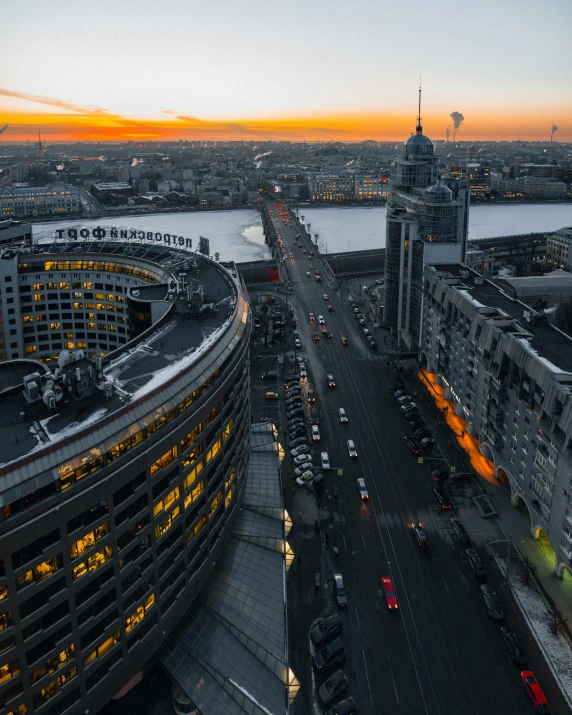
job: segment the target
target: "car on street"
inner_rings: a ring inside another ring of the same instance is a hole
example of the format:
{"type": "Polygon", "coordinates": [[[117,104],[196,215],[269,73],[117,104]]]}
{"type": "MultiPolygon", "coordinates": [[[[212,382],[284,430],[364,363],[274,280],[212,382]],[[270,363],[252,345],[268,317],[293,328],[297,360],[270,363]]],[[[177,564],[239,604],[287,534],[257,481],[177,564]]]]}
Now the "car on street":
{"type": "Polygon", "coordinates": [[[483,584],[481,587],[481,592],[487,608],[488,615],[495,620],[501,620],[505,617],[503,611],[496,593],[490,584],[483,584]]]}
{"type": "Polygon", "coordinates": [[[461,522],[458,518],[451,518],[450,522],[457,539],[462,544],[469,544],[469,537],[467,532],[461,522]]]}
{"type": "Polygon", "coordinates": [[[270,391],[269,391],[265,393],[265,399],[268,400],[277,400],[279,397],[278,393],[270,391]]]}
{"type": "Polygon", "coordinates": [[[430,545],[423,527],[420,522],[414,522],[411,526],[412,531],[420,549],[427,549],[430,545]]]}
{"type": "Polygon", "coordinates": [[[392,579],[388,576],[382,576],[381,579],[382,588],[387,607],[391,610],[395,610],[399,609],[397,597],[393,586],[392,579]]]}
{"type": "Polygon", "coordinates": [[[339,408],[338,411],[339,419],[341,423],[348,423],[349,421],[346,412],[344,408],[339,408]]]}
{"type": "Polygon", "coordinates": [[[516,634],[509,626],[503,625],[501,628],[501,634],[504,643],[513,661],[519,664],[527,663],[527,655],[516,634]]]}
{"type": "Polygon", "coordinates": [[[312,264],[311,263],[309,267],[312,271],[314,269],[314,265],[312,264]]]}
{"type": "Polygon", "coordinates": [[[294,344],[295,348],[300,349],[302,346],[301,342],[299,338],[295,338],[294,340],[294,344]]]}
{"type": "Polygon", "coordinates": [[[419,443],[423,450],[424,449],[430,449],[434,447],[435,443],[434,439],[431,437],[426,437],[421,439],[419,443]]]}
{"type": "MultiPolygon", "coordinates": [[[[296,477],[300,476],[305,472],[314,468],[313,467],[311,460],[306,462],[302,463],[299,467],[295,468],[293,472],[296,477]]],[[[309,455],[308,458],[309,460],[309,455]]]]}
{"type": "Polygon", "coordinates": [[[351,458],[356,458],[358,457],[358,453],[353,440],[348,440],[347,443],[347,447],[348,453],[351,458]]]}
{"type": "Polygon", "coordinates": [[[329,469],[330,467],[329,456],[327,452],[322,452],[320,455],[321,461],[321,465],[323,469],[329,469]]]}
{"type": "Polygon", "coordinates": [[[396,400],[404,396],[410,396],[405,388],[400,387],[395,391],[393,395],[396,400]]]}
{"type": "Polygon", "coordinates": [[[317,334],[314,334],[314,340],[319,342],[320,338],[319,334],[315,333],[317,334]]]}
{"type": "Polygon", "coordinates": [[[520,675],[521,680],[530,699],[533,705],[534,709],[537,713],[546,714],[550,713],[549,703],[533,673],[528,670],[523,670],[520,675]]]}
{"type": "Polygon", "coordinates": [[[279,379],[279,375],[278,371],[271,371],[267,372],[263,372],[261,376],[262,381],[263,380],[277,380],[279,379]]]}
{"type": "Polygon", "coordinates": [[[312,440],[316,442],[321,440],[321,438],[319,429],[318,425],[312,425],[311,428],[311,432],[312,440]]]}
{"type": "Polygon", "coordinates": [[[329,339],[332,338],[332,334],[326,330],[324,329],[322,332],[323,336],[329,339]]]}
{"type": "Polygon", "coordinates": [[[323,297],[324,300],[327,301],[329,300],[329,296],[326,294],[324,294],[323,297]]]}
{"type": "Polygon", "coordinates": [[[310,632],[310,637],[313,643],[317,646],[321,646],[323,645],[336,636],[342,631],[342,619],[339,614],[334,614],[324,618],[318,619],[312,626],[310,632]]]}
{"type": "Polygon", "coordinates": [[[348,680],[342,670],[337,670],[330,676],[326,680],[318,690],[318,696],[320,701],[323,705],[327,705],[337,698],[340,694],[346,690],[348,686],[348,680]]]}
{"type": "Polygon", "coordinates": [[[300,377],[298,376],[294,376],[296,377],[292,377],[287,380],[285,380],[285,388],[288,389],[292,387],[298,386],[300,381],[300,377]]]}
{"type": "Polygon", "coordinates": [[[284,383],[287,383],[291,381],[299,382],[299,377],[297,374],[293,373],[288,375],[284,377],[284,383]]]}
{"type": "Polygon", "coordinates": [[[309,271],[306,272],[307,277],[312,277],[312,273],[309,271]]]}
{"type": "Polygon", "coordinates": [[[288,445],[289,448],[292,449],[301,445],[302,444],[306,443],[306,438],[304,437],[299,437],[290,441],[288,445]]]}
{"type": "Polygon", "coordinates": [[[413,399],[410,395],[406,394],[396,398],[397,404],[401,405],[406,404],[413,401],[413,399]]]}
{"type": "Polygon", "coordinates": [[[296,361],[300,366],[300,364],[304,364],[305,360],[304,356],[300,355],[297,355],[296,357],[296,361]]]}
{"type": "Polygon", "coordinates": [[[304,409],[301,407],[296,407],[296,408],[288,412],[287,413],[287,418],[290,419],[291,417],[295,417],[304,413],[304,409]]]}
{"type": "Polygon", "coordinates": [[[333,312],[334,310],[334,306],[330,304],[327,308],[328,312],[333,312]]]}
{"type": "Polygon", "coordinates": [[[315,279],[318,283],[319,281],[320,283],[321,279],[320,275],[318,275],[319,271],[316,271],[317,276],[316,274],[315,279]]]}
{"type": "Polygon", "coordinates": [[[442,510],[451,509],[452,507],[451,503],[446,493],[441,489],[437,487],[433,489],[434,494],[442,510]]]}
{"type": "Polygon", "coordinates": [[[321,271],[318,269],[317,268],[315,272],[317,277],[318,276],[321,274],[321,271]]]}
{"type": "Polygon", "coordinates": [[[433,480],[438,482],[448,478],[449,474],[448,468],[440,467],[432,471],[431,476],[433,480]]]}
{"type": "Polygon", "coordinates": [[[307,372],[306,368],[304,364],[300,364],[299,368],[300,370],[300,376],[303,377],[307,377],[307,372]]]}
{"type": "Polygon", "coordinates": [[[344,660],[346,651],[342,639],[338,637],[326,645],[315,651],[312,660],[314,668],[321,673],[333,665],[344,660]]]}
{"type": "Polygon", "coordinates": [[[319,315],[318,318],[318,323],[321,325],[325,325],[325,320],[323,316],[321,315],[319,315]]]}
{"type": "Polygon", "coordinates": [[[349,344],[348,339],[343,336],[339,339],[341,340],[341,344],[345,346],[348,346],[349,344]]]}
{"type": "Polygon", "coordinates": [[[406,445],[412,454],[416,455],[420,453],[421,449],[420,445],[415,439],[411,437],[405,436],[404,438],[406,445]]]}
{"type": "Polygon", "coordinates": [[[295,466],[299,466],[303,464],[310,459],[309,455],[305,453],[300,453],[300,454],[296,456],[293,458],[293,462],[295,466]]]}
{"type": "Polygon", "coordinates": [[[295,448],[291,450],[291,456],[294,458],[304,454],[304,453],[309,452],[310,447],[306,444],[301,444],[295,448]]]}
{"type": "Polygon", "coordinates": [[[335,388],[336,386],[336,382],[334,377],[333,374],[327,374],[326,376],[328,388],[335,388]]]}
{"type": "Polygon", "coordinates": [[[347,606],[347,597],[344,585],[343,578],[341,573],[336,573],[333,575],[334,587],[334,595],[336,602],[339,607],[343,607],[347,606]]]}
{"type": "Polygon", "coordinates": [[[324,714],[327,715],[355,715],[359,712],[359,708],[356,700],[352,697],[350,697],[341,701],[331,709],[324,714]]]}
{"type": "Polygon", "coordinates": [[[407,414],[411,412],[416,409],[417,405],[413,402],[408,402],[399,406],[402,413],[407,414]]]}
{"type": "Polygon", "coordinates": [[[485,570],[482,562],[476,550],[471,548],[465,550],[466,556],[472,571],[475,576],[485,576],[485,570]]]}
{"type": "Polygon", "coordinates": [[[300,395],[301,391],[301,387],[297,384],[296,384],[290,388],[287,389],[285,395],[287,400],[288,399],[300,395]]]}
{"type": "Polygon", "coordinates": [[[311,322],[315,320],[313,312],[310,312],[309,315],[309,319],[311,322]]]}
{"type": "Polygon", "coordinates": [[[369,501],[369,494],[367,488],[366,483],[364,478],[357,478],[357,486],[360,497],[362,501],[369,501]]]}

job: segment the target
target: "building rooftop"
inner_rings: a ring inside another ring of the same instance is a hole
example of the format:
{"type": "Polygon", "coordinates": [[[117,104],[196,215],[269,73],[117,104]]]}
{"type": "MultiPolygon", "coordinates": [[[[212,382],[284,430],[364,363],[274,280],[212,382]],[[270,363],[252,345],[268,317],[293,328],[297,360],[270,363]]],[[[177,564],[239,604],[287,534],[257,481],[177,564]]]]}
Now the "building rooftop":
{"type": "Polygon", "coordinates": [[[507,326],[499,325],[500,329],[513,334],[515,338],[519,338],[522,345],[539,359],[554,373],[569,373],[572,377],[572,339],[547,321],[545,316],[537,312],[516,298],[512,298],[498,286],[475,272],[461,265],[437,265],[433,267],[441,279],[458,278],[459,282],[451,286],[464,294],[477,307],[478,311],[493,318],[504,318],[507,326]],[[497,312],[490,313],[485,309],[497,309],[497,312]],[[518,327],[512,323],[511,319],[518,322],[518,327]]]}
{"type": "MultiPolygon", "coordinates": [[[[86,358],[78,351],[70,356],[63,351],[57,368],[32,360],[16,360],[0,363],[0,408],[4,430],[0,466],[59,443],[91,426],[89,434],[82,438],[86,450],[116,433],[119,428],[127,426],[156,406],[150,400],[146,406],[140,403],[160,393],[161,405],[177,394],[177,376],[190,370],[186,382],[200,379],[205,365],[193,367],[209,351],[218,365],[227,354],[215,347],[232,321],[246,322],[244,312],[235,310],[239,292],[239,280],[233,268],[229,273],[202,256],[170,248],[139,245],[131,247],[136,254],[154,254],[168,271],[189,287],[196,304],[190,311],[179,308],[179,301],[187,303],[186,299],[171,295],[175,290],[175,282],[131,288],[130,299],[169,303],[162,321],[149,335],[134,339],[99,361],[86,358]],[[36,387],[25,388],[23,378],[37,372],[36,387]],[[127,419],[120,414],[129,406],[139,408],[127,419]],[[56,404],[51,409],[45,393],[52,389],[56,404]],[[80,373],[83,386],[78,388],[80,373]]],[[[102,254],[121,243],[104,242],[84,242],[90,249],[99,248],[102,254]]],[[[34,246],[34,253],[53,253],[54,246],[34,246]]],[[[70,458],[79,450],[75,444],[70,449],[70,458]]]]}

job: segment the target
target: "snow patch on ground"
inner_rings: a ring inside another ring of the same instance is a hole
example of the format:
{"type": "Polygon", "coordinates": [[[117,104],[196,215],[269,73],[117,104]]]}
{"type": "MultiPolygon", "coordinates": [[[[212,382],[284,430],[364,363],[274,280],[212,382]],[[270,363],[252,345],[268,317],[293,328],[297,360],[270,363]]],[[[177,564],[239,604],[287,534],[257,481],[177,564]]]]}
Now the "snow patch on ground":
{"type": "Polygon", "coordinates": [[[93,413],[87,418],[79,422],[73,422],[63,429],[58,431],[52,432],[49,428],[49,423],[57,414],[39,422],[50,439],[57,438],[59,440],[77,432],[82,429],[101,420],[107,412],[107,408],[100,408],[93,413]]]}

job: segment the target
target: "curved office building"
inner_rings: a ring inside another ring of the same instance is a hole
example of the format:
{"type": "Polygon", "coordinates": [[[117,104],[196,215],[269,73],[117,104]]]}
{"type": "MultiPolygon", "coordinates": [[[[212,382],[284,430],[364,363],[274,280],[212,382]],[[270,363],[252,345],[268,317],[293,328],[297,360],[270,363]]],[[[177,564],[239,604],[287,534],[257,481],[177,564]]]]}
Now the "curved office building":
{"type": "Polygon", "coordinates": [[[94,713],[140,676],[191,605],[221,553],[239,509],[248,456],[250,419],[249,376],[250,313],[242,283],[233,265],[224,266],[183,250],[139,244],[97,242],[2,248],[0,255],[0,425],[0,713],[54,715],[94,713]]]}

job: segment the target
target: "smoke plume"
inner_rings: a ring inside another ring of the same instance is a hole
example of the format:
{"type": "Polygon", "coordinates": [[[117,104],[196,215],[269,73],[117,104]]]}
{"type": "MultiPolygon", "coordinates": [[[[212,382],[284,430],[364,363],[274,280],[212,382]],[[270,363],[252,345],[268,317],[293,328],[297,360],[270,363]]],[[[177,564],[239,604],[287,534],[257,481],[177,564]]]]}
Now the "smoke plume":
{"type": "Polygon", "coordinates": [[[451,129],[450,125],[446,127],[446,142],[449,142],[450,138],[451,129]]]}
{"type": "Polygon", "coordinates": [[[553,136],[556,131],[558,131],[559,127],[558,125],[554,124],[553,124],[551,128],[551,141],[552,143],[553,136]]]}
{"type": "Polygon", "coordinates": [[[453,124],[448,126],[452,129],[452,136],[453,142],[456,141],[456,135],[461,125],[464,120],[464,115],[458,111],[454,111],[449,115],[452,120],[453,124]]]}
{"type": "Polygon", "coordinates": [[[5,127],[0,128],[0,134],[4,133],[8,128],[10,126],[7,124],[3,126],[5,127]]]}

